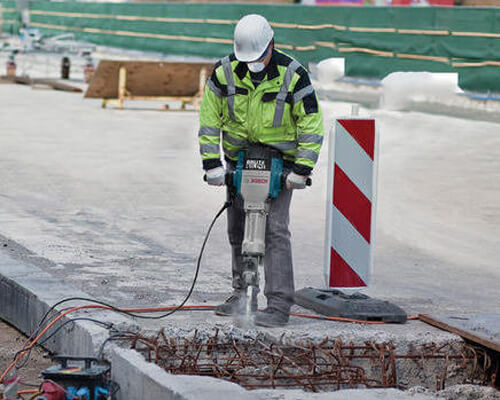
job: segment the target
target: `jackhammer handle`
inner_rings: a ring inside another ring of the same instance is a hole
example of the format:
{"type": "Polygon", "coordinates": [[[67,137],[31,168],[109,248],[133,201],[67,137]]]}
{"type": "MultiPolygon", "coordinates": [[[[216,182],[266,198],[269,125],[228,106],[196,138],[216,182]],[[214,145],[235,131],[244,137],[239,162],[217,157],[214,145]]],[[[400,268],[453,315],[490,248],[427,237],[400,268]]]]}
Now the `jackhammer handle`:
{"type": "MultiPolygon", "coordinates": [[[[233,179],[233,172],[227,172],[225,176],[225,185],[230,186],[232,185],[233,179]]],[[[206,182],[207,181],[207,177],[205,173],[203,176],[203,180],[206,182]]]]}
{"type": "MultiPolygon", "coordinates": [[[[286,181],[288,174],[286,173],[282,173],[281,178],[281,184],[283,188],[286,187],[286,181]]],[[[309,176],[306,180],[306,186],[312,186],[312,180],[309,176]]]]}
{"type": "MultiPolygon", "coordinates": [[[[233,182],[233,172],[227,172],[225,176],[225,185],[228,186],[232,186],[233,182]]],[[[282,185],[285,186],[286,184],[286,180],[287,174],[283,174],[282,177],[282,185]]],[[[312,186],[312,180],[309,176],[306,181],[306,186],[312,186]]],[[[203,179],[206,183],[208,177],[204,173],[203,179]]]]}

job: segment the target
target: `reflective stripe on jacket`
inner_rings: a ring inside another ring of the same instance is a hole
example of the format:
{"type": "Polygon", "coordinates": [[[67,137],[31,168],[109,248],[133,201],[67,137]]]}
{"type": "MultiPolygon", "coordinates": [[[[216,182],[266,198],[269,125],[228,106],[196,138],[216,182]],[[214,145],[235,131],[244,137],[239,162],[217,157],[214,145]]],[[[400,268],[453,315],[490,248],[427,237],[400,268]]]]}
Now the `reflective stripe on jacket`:
{"type": "Polygon", "coordinates": [[[296,60],[277,50],[273,50],[272,58],[266,69],[266,76],[256,88],[252,82],[246,63],[238,62],[233,55],[228,56],[216,63],[214,70],[206,86],[200,112],[199,144],[204,169],[210,169],[221,165],[220,142],[222,136],[222,147],[226,158],[234,162],[237,158],[237,153],[249,143],[259,142],[280,150],[285,160],[294,163],[294,172],[307,176],[316,164],[323,140],[323,122],[321,109],[307,72],[296,60]]]}

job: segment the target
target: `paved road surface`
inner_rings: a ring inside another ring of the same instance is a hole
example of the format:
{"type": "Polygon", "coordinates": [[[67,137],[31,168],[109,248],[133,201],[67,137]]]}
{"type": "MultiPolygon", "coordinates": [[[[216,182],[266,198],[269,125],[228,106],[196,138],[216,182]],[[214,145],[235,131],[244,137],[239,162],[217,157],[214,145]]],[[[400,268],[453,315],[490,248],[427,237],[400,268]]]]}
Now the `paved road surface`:
{"type": "MultiPolygon", "coordinates": [[[[209,222],[224,200],[223,190],[208,187],[202,181],[196,138],[197,114],[193,112],[160,112],[153,110],[102,110],[98,101],[85,100],[79,95],[8,85],[0,85],[0,234],[8,245],[4,250],[37,264],[95,296],[122,304],[142,304],[173,303],[179,300],[190,283],[198,250],[209,222]]],[[[411,312],[433,311],[498,312],[500,210],[500,125],[433,115],[362,110],[362,114],[372,113],[379,123],[381,134],[380,178],[374,280],[369,293],[398,302],[411,312]]],[[[324,147],[311,189],[295,193],[292,209],[292,229],[297,287],[323,285],[322,267],[325,185],[327,153],[324,147]]],[[[225,235],[225,222],[219,222],[209,242],[198,287],[192,302],[212,303],[224,298],[230,286],[228,246],[225,235]]],[[[350,113],[348,103],[324,103],[326,126],[331,126],[334,118],[350,113]]],[[[128,103],[134,107],[151,107],[145,103],[128,103]]]]}

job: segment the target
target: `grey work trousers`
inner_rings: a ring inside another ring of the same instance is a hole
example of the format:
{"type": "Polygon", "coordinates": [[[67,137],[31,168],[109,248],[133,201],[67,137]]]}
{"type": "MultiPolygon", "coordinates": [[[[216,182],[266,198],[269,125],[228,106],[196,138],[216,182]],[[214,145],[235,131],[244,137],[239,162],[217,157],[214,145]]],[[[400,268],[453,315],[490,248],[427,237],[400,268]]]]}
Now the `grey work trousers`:
{"type": "MultiPolygon", "coordinates": [[[[266,245],[264,261],[265,286],[264,293],[267,299],[267,305],[288,314],[294,301],[294,282],[289,225],[289,211],[292,194],[291,190],[283,189],[277,198],[272,200],[266,224],[266,245]]],[[[232,282],[234,291],[239,293],[242,289],[242,258],[241,253],[244,233],[245,217],[242,198],[238,195],[231,206],[227,209],[228,221],[228,235],[232,250],[232,272],[233,278],[232,282]]]]}

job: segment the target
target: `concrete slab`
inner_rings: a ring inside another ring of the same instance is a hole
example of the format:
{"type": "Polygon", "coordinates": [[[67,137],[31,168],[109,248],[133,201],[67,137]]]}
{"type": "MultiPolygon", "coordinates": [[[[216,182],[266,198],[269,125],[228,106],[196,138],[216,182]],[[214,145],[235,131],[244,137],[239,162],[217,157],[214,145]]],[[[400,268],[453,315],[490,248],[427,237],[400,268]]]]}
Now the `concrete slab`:
{"type": "MultiPolygon", "coordinates": [[[[31,265],[27,265],[14,260],[3,252],[0,252],[0,317],[28,335],[35,331],[46,312],[57,302],[69,296],[87,296],[87,294],[67,284],[62,283],[59,279],[31,265]],[[25,273],[19,274],[16,269],[25,273]]],[[[107,330],[93,324],[78,321],[64,329],[61,334],[55,336],[45,343],[44,347],[52,351],[62,354],[90,356],[95,355],[99,345],[108,335],[107,330]]],[[[94,313],[98,318],[104,320],[118,324],[126,321],[121,316],[105,311],[94,313]]],[[[78,312],[70,316],[86,316],[91,317],[89,312],[78,312]]],[[[75,303],[65,304],[57,309],[64,308],[75,303]]],[[[61,321],[69,321],[67,317],[61,321]]]]}
{"type": "MultiPolygon", "coordinates": [[[[343,390],[333,393],[313,394],[299,390],[265,390],[247,391],[236,384],[208,377],[199,377],[168,374],[156,365],[146,362],[140,354],[133,350],[119,348],[115,345],[109,344],[106,353],[112,364],[112,377],[121,387],[116,399],[139,400],[203,400],[230,398],[263,400],[290,399],[344,399],[362,400],[366,399],[425,400],[434,398],[432,394],[426,395],[410,396],[404,392],[395,389],[377,390],[343,390]]],[[[86,294],[68,285],[63,283],[32,265],[24,265],[0,251],[0,316],[26,333],[30,333],[47,309],[69,293],[74,296],[85,296],[86,294]],[[28,274],[18,275],[12,267],[16,266],[28,274]],[[23,286],[27,279],[30,285],[29,289],[23,286]],[[37,277],[26,279],[26,275],[37,277]],[[47,297],[47,291],[53,293],[47,297]]],[[[83,355],[94,356],[102,343],[108,335],[107,330],[86,322],[78,321],[62,331],[44,345],[54,352],[61,354],[83,355]]],[[[131,322],[129,318],[103,311],[76,312],[74,316],[85,316],[124,326],[130,326],[131,322]]],[[[254,333],[231,328],[226,333],[232,337],[250,336],[254,333]]],[[[449,343],[459,339],[451,335],[443,335],[449,343]]],[[[178,324],[174,334],[182,335],[183,330],[178,328],[178,324]]],[[[279,340],[288,340],[282,334],[279,340]]],[[[198,326],[196,330],[203,331],[203,327],[198,326]]],[[[272,329],[267,334],[272,335],[272,329]]]]}
{"type": "MultiPolygon", "coordinates": [[[[195,261],[207,226],[224,199],[223,190],[212,189],[203,184],[196,141],[197,115],[193,113],[101,110],[99,102],[82,100],[78,95],[3,85],[0,106],[10,112],[2,113],[0,145],[6,155],[0,162],[4,174],[0,198],[2,227],[0,233],[24,245],[32,254],[13,251],[13,255],[30,259],[43,269],[99,298],[125,304],[174,304],[182,298],[193,275],[195,261]],[[45,259],[53,263],[45,266],[45,259]],[[30,118],[23,117],[29,110],[30,118]]],[[[498,234],[499,196],[489,183],[499,179],[496,155],[499,149],[498,125],[415,113],[372,111],[381,127],[381,158],[374,280],[367,294],[394,302],[410,312],[495,312],[496,289],[490,284],[500,279],[496,263],[496,238],[498,234]],[[482,273],[470,276],[471,265],[482,273]]],[[[297,287],[323,285],[322,266],[326,157],[321,155],[312,188],[295,195],[292,205],[292,229],[297,287]]],[[[192,301],[201,304],[221,301],[230,290],[229,251],[223,221],[217,224],[207,247],[199,282],[192,301]]],[[[348,103],[324,103],[326,129],[335,117],[350,113],[348,103]]]]}
{"type": "MultiPolygon", "coordinates": [[[[170,375],[153,364],[147,363],[141,355],[132,350],[125,350],[110,343],[107,353],[112,363],[112,377],[120,386],[119,399],[135,400],[150,399],[186,400],[191,399],[201,399],[205,394],[212,398],[219,398],[223,393],[243,399],[255,399],[259,398],[235,384],[207,377],[194,377],[170,375]]],[[[24,265],[0,251],[0,317],[27,334],[33,332],[45,312],[58,301],[69,296],[89,296],[75,288],[63,283],[32,265],[24,265]],[[21,276],[11,269],[16,265],[20,270],[29,271],[27,275],[21,276]]],[[[95,324],[84,321],[75,321],[43,345],[56,354],[86,356],[96,356],[101,345],[108,336],[108,331],[95,324]]],[[[73,313],[64,318],[62,322],[68,321],[72,317],[85,317],[113,323],[117,326],[131,326],[131,320],[120,315],[106,311],[90,311],[86,310],[73,313]]],[[[75,302],[57,307],[60,310],[75,302]]]]}
{"type": "Polygon", "coordinates": [[[198,377],[166,374],[161,368],[153,364],[145,362],[143,358],[134,351],[123,349],[115,349],[112,356],[112,364],[118,366],[113,373],[129,377],[123,380],[123,385],[120,390],[126,398],[139,399],[178,399],[203,400],[208,399],[235,398],[246,400],[259,398],[255,393],[249,392],[237,385],[210,377],[198,377]],[[143,381],[138,381],[136,376],[144,376],[143,381]]]}
{"type": "MultiPolygon", "coordinates": [[[[23,278],[23,284],[1,292],[3,305],[14,293],[21,292],[20,312],[11,307],[9,315],[26,315],[38,279],[52,279],[57,287],[62,281],[74,288],[55,293],[42,284],[46,305],[67,294],[81,292],[118,305],[176,305],[184,296],[191,281],[197,253],[210,220],[224,200],[224,191],[210,188],[202,183],[196,136],[198,126],[196,113],[163,113],[145,110],[102,110],[98,101],[84,101],[77,95],[4,85],[0,86],[0,113],[2,183],[0,192],[0,244],[9,257],[2,263],[7,283],[23,278]],[[14,261],[30,266],[17,268],[14,261]]],[[[381,156],[375,275],[368,294],[397,303],[410,312],[497,312],[497,254],[500,214],[500,193],[490,184],[500,180],[498,124],[422,114],[362,109],[361,113],[375,116],[381,127],[381,156]]],[[[322,287],[323,222],[327,157],[322,153],[311,189],[294,195],[292,210],[292,229],[297,287],[322,287]]],[[[459,338],[414,321],[404,326],[358,326],[293,318],[287,328],[264,331],[273,338],[322,340],[325,335],[376,341],[394,340],[400,343],[450,342],[459,338]]],[[[207,247],[201,274],[190,304],[212,304],[223,299],[230,289],[229,251],[222,221],[217,225],[207,247]]],[[[188,320],[182,313],[156,323],[140,323],[143,328],[152,332],[163,328],[175,337],[200,328],[212,333],[215,327],[235,335],[245,335],[249,331],[234,321],[196,312],[188,320]]],[[[330,127],[335,117],[350,114],[350,103],[323,103],[326,128],[330,127]]],[[[84,340],[78,351],[95,351],[95,344],[84,340]]],[[[25,327],[30,328],[34,322],[20,318],[25,327]]],[[[34,313],[37,319],[46,307],[34,313]]]]}

